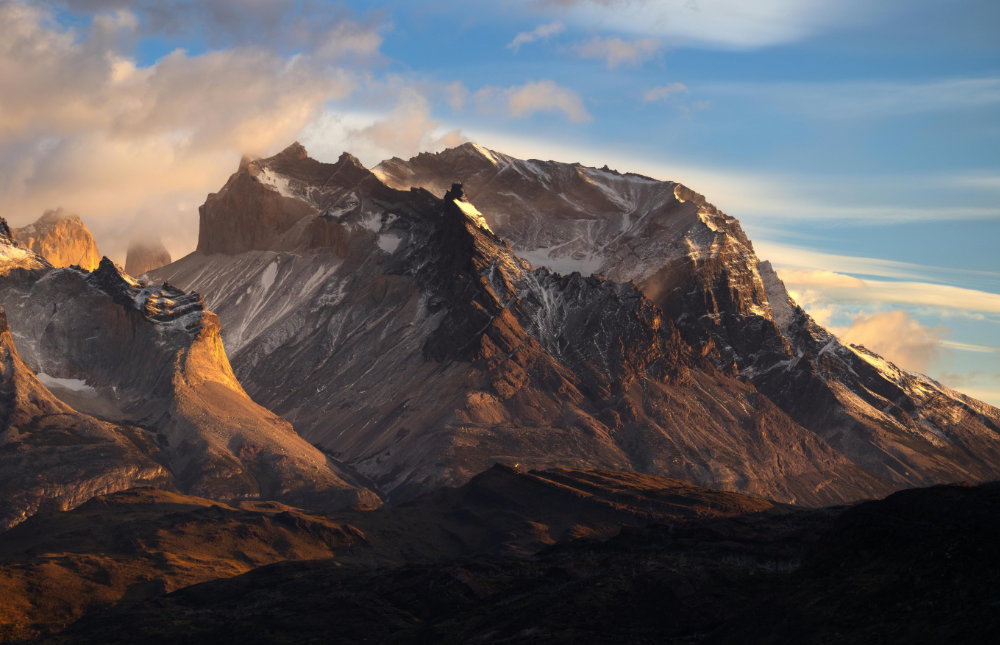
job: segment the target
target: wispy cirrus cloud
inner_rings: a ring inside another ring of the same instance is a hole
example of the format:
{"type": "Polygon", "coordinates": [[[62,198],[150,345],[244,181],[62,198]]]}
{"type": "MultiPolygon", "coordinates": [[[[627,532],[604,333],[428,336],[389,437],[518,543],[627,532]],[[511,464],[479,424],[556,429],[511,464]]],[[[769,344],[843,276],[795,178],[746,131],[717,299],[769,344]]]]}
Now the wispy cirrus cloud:
{"type": "Polygon", "coordinates": [[[718,100],[729,99],[770,105],[782,111],[819,119],[848,121],[989,108],[1000,105],[1000,77],[982,77],[978,78],[950,78],[920,81],[862,81],[811,83],[732,83],[708,84],[698,87],[699,92],[718,100]]]}
{"type": "Polygon", "coordinates": [[[582,59],[594,59],[604,61],[607,67],[612,70],[624,65],[637,65],[653,57],[664,46],[657,38],[643,38],[629,41],[614,37],[605,38],[597,36],[590,40],[573,46],[573,51],[582,59]]]}
{"type": "Polygon", "coordinates": [[[784,268],[787,273],[799,271],[796,275],[800,280],[811,280],[813,285],[849,286],[862,287],[861,279],[848,274],[903,280],[934,282],[949,281],[963,283],[971,281],[987,281],[1000,289],[1000,272],[933,266],[876,258],[829,253],[813,248],[757,240],[754,244],[758,256],[784,268]]]}
{"type": "Polygon", "coordinates": [[[674,45],[729,49],[755,49],[798,41],[818,33],[860,20],[883,9],[857,0],[849,0],[833,3],[822,0],[760,0],[753,2],[738,0],[545,0],[541,2],[520,0],[527,10],[555,16],[561,20],[592,29],[597,28],[618,33],[666,38],[674,45]]]}
{"type": "Polygon", "coordinates": [[[532,30],[518,33],[512,41],[506,47],[513,50],[515,54],[519,52],[521,46],[540,40],[545,40],[564,31],[566,26],[562,23],[558,21],[550,23],[544,24],[538,26],[532,30]]]}
{"type": "Polygon", "coordinates": [[[680,82],[676,82],[662,86],[654,87],[647,90],[643,93],[643,101],[650,102],[665,101],[674,96],[681,95],[686,95],[690,93],[686,85],[680,82]]]}

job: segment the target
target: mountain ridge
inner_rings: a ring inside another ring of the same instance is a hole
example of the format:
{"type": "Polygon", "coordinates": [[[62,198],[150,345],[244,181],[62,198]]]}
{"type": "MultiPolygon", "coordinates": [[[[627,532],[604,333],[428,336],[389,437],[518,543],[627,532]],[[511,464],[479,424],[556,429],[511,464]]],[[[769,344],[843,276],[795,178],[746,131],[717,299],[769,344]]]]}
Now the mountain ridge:
{"type": "MultiPolygon", "coordinates": [[[[252,229],[277,217],[288,221],[269,252],[248,246],[239,254],[198,252],[154,273],[157,278],[201,290],[223,319],[223,333],[239,378],[271,408],[293,420],[299,431],[401,498],[443,483],[463,481],[494,458],[524,459],[534,467],[582,465],[635,468],[804,503],[831,503],[890,491],[893,472],[868,473],[771,403],[740,370],[791,350],[774,319],[752,247],[736,222],[679,184],[571,165],[524,161],[518,176],[592,185],[589,192],[620,208],[627,200],[667,210],[656,216],[636,210],[627,219],[615,210],[617,233],[650,230],[680,238],[653,240],[660,246],[642,247],[640,235],[617,235],[618,243],[642,262],[618,269],[646,279],[632,286],[577,274],[557,275],[524,262],[503,235],[512,215],[475,205],[486,227],[469,218],[454,197],[475,194],[467,175],[459,194],[449,179],[443,200],[418,187],[402,192],[387,187],[345,152],[335,165],[314,162],[299,145],[270,159],[245,161],[225,186],[228,202],[210,197],[203,209],[203,241],[239,222],[252,229]],[[665,271],[654,260],[663,249],[694,301],[669,297],[677,288],[650,296],[650,277],[665,271]],[[248,213],[240,208],[239,189],[289,209],[278,213],[248,213]],[[308,411],[337,409],[341,427],[331,433],[325,419],[308,411]],[[378,348],[391,338],[407,343],[405,352],[384,356],[378,348]],[[292,380],[273,367],[277,354],[292,358],[292,380]],[[601,181],[625,182],[625,198],[596,186],[601,181]],[[413,405],[439,399],[437,417],[413,405]],[[586,336],[603,330],[605,340],[587,345],[586,336]],[[295,385],[302,379],[323,384],[314,391],[295,385]],[[634,318],[624,312],[637,305],[650,313],[634,318]],[[631,319],[639,336],[621,337],[631,319]],[[444,454],[450,466],[427,466],[444,454]],[[393,331],[392,319],[414,321],[393,331]],[[410,441],[414,434],[423,438],[418,449],[410,441]],[[360,295],[380,293],[375,303],[360,295]],[[638,225],[622,231],[625,219],[638,225]]],[[[479,159],[486,168],[519,167],[508,157],[467,145],[457,153],[479,159]]],[[[532,235],[537,239],[559,233],[558,227],[532,235]]],[[[527,193],[550,194],[537,185],[527,193]]]]}

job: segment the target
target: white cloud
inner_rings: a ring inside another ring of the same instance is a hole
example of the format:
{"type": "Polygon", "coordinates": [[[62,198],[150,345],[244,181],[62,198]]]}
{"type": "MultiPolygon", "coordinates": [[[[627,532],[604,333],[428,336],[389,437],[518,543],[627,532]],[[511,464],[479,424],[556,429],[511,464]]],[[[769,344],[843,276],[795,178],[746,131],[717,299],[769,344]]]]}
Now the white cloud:
{"type": "Polygon", "coordinates": [[[783,269],[782,274],[803,284],[825,286],[822,281],[842,279],[859,280],[841,274],[858,274],[877,277],[931,282],[946,279],[963,282],[975,279],[986,279],[1000,284],[1000,272],[947,268],[874,258],[827,253],[816,249],[755,240],[754,247],[759,257],[770,260],[783,269]]]}
{"type": "Polygon", "coordinates": [[[660,86],[652,88],[643,93],[643,98],[645,102],[667,101],[670,97],[680,94],[689,94],[689,89],[683,83],[675,82],[664,86],[660,86]]]}
{"type": "Polygon", "coordinates": [[[530,31],[518,33],[512,41],[506,46],[517,54],[521,46],[539,40],[547,39],[564,31],[566,26],[557,21],[550,23],[541,25],[530,31]]]}
{"type": "Polygon", "coordinates": [[[558,85],[549,79],[506,88],[485,87],[476,92],[474,98],[480,113],[490,113],[499,110],[513,118],[526,118],[540,112],[559,113],[574,122],[585,122],[591,119],[583,104],[581,97],[574,91],[558,85]]]}
{"type": "Polygon", "coordinates": [[[609,69],[615,69],[622,65],[637,65],[653,57],[662,48],[662,43],[654,38],[644,38],[631,41],[626,41],[616,37],[609,38],[595,37],[587,42],[575,45],[573,49],[580,58],[603,60],[609,69]]]}
{"type": "Polygon", "coordinates": [[[826,0],[758,0],[751,2],[740,0],[600,0],[546,0],[542,2],[522,0],[522,4],[531,10],[559,16],[561,20],[590,29],[596,28],[622,33],[655,36],[668,39],[672,44],[731,49],[754,49],[798,41],[818,33],[863,20],[883,8],[857,0],[830,2],[826,0]]]}
{"type": "Polygon", "coordinates": [[[351,150],[362,159],[385,159],[395,156],[408,158],[422,152],[432,152],[461,144],[466,140],[458,129],[440,132],[440,123],[432,119],[429,100],[411,87],[402,91],[398,104],[390,113],[366,126],[356,129],[348,128],[342,141],[344,149],[351,150]]]}

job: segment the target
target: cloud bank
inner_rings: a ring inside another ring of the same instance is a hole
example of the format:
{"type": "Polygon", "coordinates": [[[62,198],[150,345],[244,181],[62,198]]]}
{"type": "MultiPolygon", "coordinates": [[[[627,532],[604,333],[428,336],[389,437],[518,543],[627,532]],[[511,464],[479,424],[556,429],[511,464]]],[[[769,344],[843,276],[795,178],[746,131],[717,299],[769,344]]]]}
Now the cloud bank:
{"type": "MultiPolygon", "coordinates": [[[[103,252],[123,260],[127,231],[137,228],[161,235],[173,254],[189,251],[197,234],[197,207],[207,193],[221,186],[244,152],[262,154],[287,144],[309,122],[319,114],[325,102],[347,96],[358,86],[358,77],[337,64],[344,55],[374,55],[381,40],[377,28],[346,18],[320,26],[313,51],[284,55],[272,48],[246,45],[194,54],[178,49],[143,67],[132,52],[148,17],[119,8],[125,2],[69,2],[75,8],[98,6],[111,11],[97,14],[89,25],[73,28],[61,27],[43,6],[8,0],[0,1],[0,169],[0,214],[19,226],[33,221],[46,209],[63,206],[80,213],[97,238],[103,252]]],[[[234,17],[233,30],[249,28],[234,17]]],[[[152,11],[153,3],[141,3],[140,9],[152,11]]]]}

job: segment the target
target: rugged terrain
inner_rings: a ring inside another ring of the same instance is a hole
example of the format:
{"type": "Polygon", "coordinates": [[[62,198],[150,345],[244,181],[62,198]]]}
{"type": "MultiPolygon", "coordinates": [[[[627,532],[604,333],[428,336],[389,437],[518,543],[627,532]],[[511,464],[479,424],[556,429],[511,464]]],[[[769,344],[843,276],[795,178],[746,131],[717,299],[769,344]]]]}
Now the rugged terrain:
{"type": "MultiPolygon", "coordinates": [[[[739,514],[699,513],[699,505],[646,526],[626,529],[610,539],[581,539],[559,544],[524,558],[487,551],[458,558],[415,559],[403,566],[352,565],[336,557],[325,561],[278,564],[136,602],[124,602],[109,612],[93,612],[52,642],[132,642],[138,633],[148,642],[204,641],[259,642],[377,642],[744,643],[989,643],[1000,625],[996,609],[1000,594],[990,573],[1000,564],[993,545],[1000,534],[1000,489],[995,484],[978,487],[945,486],[907,491],[854,507],[813,510],[757,509],[739,514]]],[[[736,513],[747,499],[701,491],[702,502],[719,502],[736,513]]],[[[473,479],[461,508],[479,512],[473,479]]],[[[673,498],[679,502],[692,492],[689,488],[673,498]]]]}
{"type": "Polygon", "coordinates": [[[297,144],[269,159],[245,160],[223,188],[202,205],[198,251],[152,274],[154,278],[199,291],[221,318],[223,339],[239,379],[256,400],[293,422],[302,435],[367,476],[381,492],[398,501],[443,484],[461,483],[499,459],[532,467],[617,468],[659,474],[790,502],[819,505],[881,495],[893,489],[936,482],[993,479],[1000,473],[1000,411],[895,367],[863,349],[843,346],[791,302],[769,264],[759,262],[738,223],[680,184],[571,164],[518,160],[469,144],[435,155],[385,162],[372,174],[347,153],[334,164],[317,163],[297,144]]]}
{"type": "Polygon", "coordinates": [[[78,215],[72,214],[62,209],[48,210],[34,223],[12,231],[12,238],[23,246],[44,257],[51,265],[59,267],[78,266],[86,270],[96,269],[101,259],[96,242],[78,215]]]}
{"type": "Polygon", "coordinates": [[[295,146],[270,159],[244,162],[219,193],[210,195],[202,209],[199,251],[150,274],[154,278],[201,292],[223,322],[223,338],[239,379],[256,400],[289,419],[306,439],[327,449],[372,480],[380,491],[399,501],[441,485],[461,483],[500,459],[533,468],[567,467],[632,469],[790,501],[818,504],[854,499],[890,489],[888,484],[857,467],[732,374],[713,365],[701,349],[684,342],[672,321],[634,285],[578,275],[563,276],[532,267],[512,252],[456,186],[443,199],[423,190],[392,190],[346,153],[336,164],[321,164],[295,146]]]}
{"type": "Polygon", "coordinates": [[[294,432],[288,423],[252,401],[235,379],[222,346],[217,316],[206,310],[200,297],[166,285],[157,287],[138,283],[105,258],[93,273],[76,267],[55,268],[42,258],[0,234],[0,303],[7,304],[1,340],[6,361],[3,387],[9,402],[4,408],[1,463],[4,502],[2,526],[10,526],[46,505],[69,508],[96,494],[146,483],[224,500],[248,497],[289,500],[322,508],[379,503],[374,493],[344,481],[336,464],[294,432]]]}
{"type": "Polygon", "coordinates": [[[374,174],[395,187],[422,186],[437,192],[459,179],[490,225],[522,258],[562,272],[598,273],[618,281],[634,281],[674,324],[688,343],[705,349],[719,369],[731,368],[797,422],[818,435],[854,463],[899,487],[962,479],[995,479],[1000,461],[1000,411],[920,375],[907,373],[864,348],[844,346],[791,300],[769,262],[759,260],[737,220],[723,213],[687,186],[633,174],[549,161],[521,160],[470,143],[436,154],[421,154],[409,160],[393,159],[378,165],[374,174]]]}
{"type": "Polygon", "coordinates": [[[364,571],[443,563],[471,556],[525,558],[552,544],[576,538],[605,539],[618,533],[622,526],[642,527],[652,521],[683,522],[756,513],[788,514],[788,509],[763,500],[698,488],[679,481],[627,473],[562,471],[524,473],[498,465],[460,488],[437,491],[403,506],[367,512],[348,511],[326,516],[272,502],[243,502],[236,506],[150,489],[137,489],[99,497],[71,511],[42,514],[0,536],[0,591],[8,600],[0,610],[0,639],[36,637],[59,630],[84,615],[105,612],[111,606],[128,607],[199,582],[231,577],[274,562],[328,559],[332,566],[364,571]]]}

